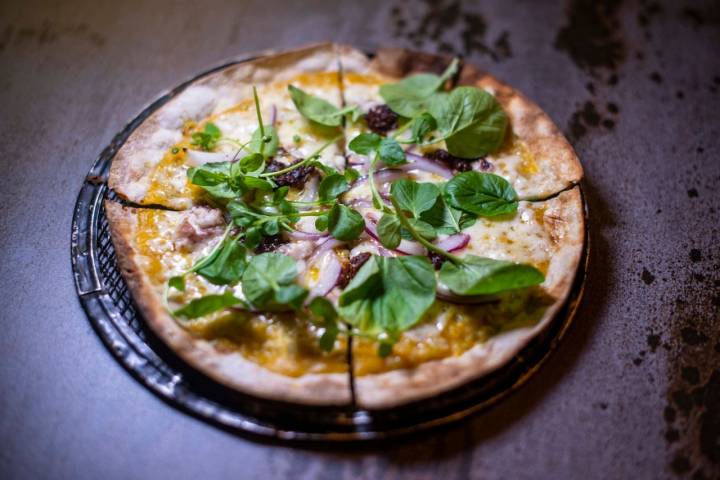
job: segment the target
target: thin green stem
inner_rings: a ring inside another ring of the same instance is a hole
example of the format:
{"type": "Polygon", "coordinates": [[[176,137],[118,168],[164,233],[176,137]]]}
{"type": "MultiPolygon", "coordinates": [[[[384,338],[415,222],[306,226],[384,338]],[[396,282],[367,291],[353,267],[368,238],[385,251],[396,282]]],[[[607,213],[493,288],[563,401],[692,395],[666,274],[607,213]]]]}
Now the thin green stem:
{"type": "Polygon", "coordinates": [[[258,95],[255,86],[253,86],[253,93],[256,112],[259,126],[260,134],[260,149],[259,153],[264,156],[265,133],[263,121],[261,114],[258,95]]]}
{"type": "Polygon", "coordinates": [[[339,141],[343,136],[339,135],[326,143],[302,161],[292,165],[280,170],[273,172],[267,172],[260,175],[260,177],[269,177],[278,176],[284,174],[293,170],[301,167],[313,161],[329,146],[339,141]]]}
{"type": "Polygon", "coordinates": [[[378,158],[378,154],[376,153],[368,169],[368,180],[371,191],[373,203],[374,207],[386,213],[392,213],[385,203],[377,190],[374,178],[374,172],[375,168],[378,158]]]}
{"type": "Polygon", "coordinates": [[[390,200],[395,210],[396,215],[402,225],[417,241],[428,249],[447,258],[457,264],[462,262],[462,259],[446,251],[422,237],[414,228],[403,214],[395,198],[391,196],[390,200]]]}

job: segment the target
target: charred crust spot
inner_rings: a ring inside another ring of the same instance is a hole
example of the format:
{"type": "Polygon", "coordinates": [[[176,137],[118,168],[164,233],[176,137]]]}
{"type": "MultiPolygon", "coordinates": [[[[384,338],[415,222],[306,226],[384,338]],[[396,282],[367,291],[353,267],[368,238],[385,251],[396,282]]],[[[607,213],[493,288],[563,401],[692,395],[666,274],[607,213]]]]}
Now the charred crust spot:
{"type": "Polygon", "coordinates": [[[365,116],[365,119],[369,128],[374,132],[378,134],[384,134],[397,127],[398,121],[398,115],[394,112],[385,104],[372,107],[365,116]]]}
{"type": "Polygon", "coordinates": [[[355,276],[359,270],[371,256],[371,254],[367,252],[363,252],[350,258],[349,262],[345,263],[342,270],[338,284],[341,289],[345,288],[355,276]]]}

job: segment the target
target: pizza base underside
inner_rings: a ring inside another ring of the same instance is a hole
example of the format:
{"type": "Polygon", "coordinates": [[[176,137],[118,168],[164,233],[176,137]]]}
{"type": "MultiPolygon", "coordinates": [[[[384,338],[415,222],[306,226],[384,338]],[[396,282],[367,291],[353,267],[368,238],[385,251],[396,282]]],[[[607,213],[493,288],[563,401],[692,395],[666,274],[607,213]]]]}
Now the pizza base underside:
{"type": "MultiPolygon", "coordinates": [[[[541,293],[544,298],[530,322],[506,329],[484,324],[493,334],[453,355],[429,359],[418,365],[404,367],[401,361],[392,367],[393,357],[381,361],[390,364],[391,368],[355,365],[355,372],[315,373],[296,376],[287,376],[271,371],[212,341],[198,337],[179,326],[167,312],[156,287],[150,281],[134,244],[137,222],[134,210],[109,201],[105,204],[120,268],[136,303],[151,329],[189,364],[219,382],[245,393],[275,400],[312,405],[348,405],[354,401],[357,406],[370,409],[389,408],[436,395],[483,376],[508,362],[550,323],[569,295],[584,245],[584,211],[578,183],[582,176],[582,169],[572,148],[552,122],[539,108],[510,87],[468,65],[463,65],[458,76],[458,83],[477,85],[494,93],[510,117],[513,132],[524,141],[545,168],[553,170],[556,180],[525,196],[529,208],[547,198],[552,211],[544,214],[544,228],[554,246],[546,266],[546,280],[541,293]],[[349,384],[354,376],[354,390],[349,384]]],[[[382,76],[393,81],[409,74],[424,71],[440,72],[451,59],[398,49],[380,49],[372,61],[359,51],[347,46],[327,44],[271,56],[233,66],[197,81],[192,86],[227,90],[240,79],[249,84],[268,82],[274,78],[317,70],[322,71],[337,66],[340,76],[353,72],[382,76]]],[[[171,101],[156,112],[132,134],[113,161],[109,184],[122,198],[139,204],[132,191],[142,182],[142,170],[130,164],[144,148],[169,148],[152,136],[160,129],[170,129],[167,117],[184,107],[171,101]]],[[[363,355],[362,344],[359,340],[348,356],[352,365],[353,355],[363,355]]],[[[166,207],[182,210],[189,204],[180,202],[166,207]]],[[[207,116],[208,106],[198,115],[207,116]]]]}

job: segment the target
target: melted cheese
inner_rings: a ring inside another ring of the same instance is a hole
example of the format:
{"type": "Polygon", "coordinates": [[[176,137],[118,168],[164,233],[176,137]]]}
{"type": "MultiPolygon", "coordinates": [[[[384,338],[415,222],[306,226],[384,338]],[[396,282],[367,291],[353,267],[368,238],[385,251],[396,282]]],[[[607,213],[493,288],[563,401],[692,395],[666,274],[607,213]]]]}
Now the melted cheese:
{"type": "MultiPolygon", "coordinates": [[[[181,325],[193,334],[214,342],[218,348],[228,351],[237,351],[249,360],[280,374],[291,376],[298,376],[311,373],[347,372],[346,353],[346,340],[342,337],[338,339],[335,349],[329,353],[321,351],[317,341],[323,332],[306,318],[292,314],[256,314],[244,311],[228,310],[191,321],[182,321],[181,325]]],[[[176,231],[188,213],[140,209],[137,213],[137,233],[135,244],[140,266],[156,289],[157,294],[161,296],[168,279],[185,271],[199,259],[207,255],[220,238],[210,238],[200,243],[191,250],[184,250],[175,245],[176,231]]],[[[213,285],[197,275],[187,275],[185,292],[170,291],[169,301],[171,309],[176,309],[193,299],[211,293],[222,293],[227,287],[213,285]]],[[[242,298],[241,284],[233,287],[234,295],[242,298]]]]}

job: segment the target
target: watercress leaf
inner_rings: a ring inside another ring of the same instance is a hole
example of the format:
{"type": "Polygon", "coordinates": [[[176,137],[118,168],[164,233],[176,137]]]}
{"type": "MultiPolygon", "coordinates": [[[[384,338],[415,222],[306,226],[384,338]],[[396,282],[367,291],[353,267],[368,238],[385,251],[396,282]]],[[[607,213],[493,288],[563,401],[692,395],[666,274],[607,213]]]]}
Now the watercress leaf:
{"type": "Polygon", "coordinates": [[[469,126],[445,139],[448,152],[457,157],[471,159],[490,154],[500,148],[504,141],[508,123],[508,119],[500,104],[488,93],[492,105],[484,110],[482,116],[469,126]]]}
{"type": "Polygon", "coordinates": [[[245,303],[242,300],[236,297],[230,292],[226,292],[222,294],[210,294],[193,300],[181,308],[172,312],[175,316],[187,319],[194,319],[202,317],[223,309],[236,305],[245,303]]]}
{"type": "Polygon", "coordinates": [[[518,202],[517,194],[509,182],[498,175],[478,172],[463,172],[447,182],[445,189],[446,202],[451,206],[481,216],[494,216],[513,213],[517,210],[518,202]]]}
{"type": "Polygon", "coordinates": [[[384,214],[381,218],[377,225],[378,236],[381,243],[386,247],[390,249],[394,249],[398,247],[401,241],[401,234],[400,236],[401,226],[400,222],[396,216],[391,214],[384,214]]]}
{"type": "Polygon", "coordinates": [[[415,231],[426,240],[432,240],[437,237],[437,233],[434,227],[430,224],[422,220],[414,218],[409,218],[408,221],[415,231]]]}
{"type": "Polygon", "coordinates": [[[339,312],[342,317],[362,334],[386,338],[396,338],[399,333],[415,325],[435,300],[436,283],[434,270],[427,258],[419,256],[389,257],[372,256],[361,268],[339,298],[339,312]]]}
{"type": "MultiPolygon", "coordinates": [[[[289,201],[282,199],[276,203],[277,206],[280,212],[285,215],[295,214],[298,213],[298,209],[293,206],[289,201]]],[[[291,221],[296,221],[295,219],[291,221]]]]}
{"type": "Polygon", "coordinates": [[[327,352],[331,351],[334,347],[336,339],[339,333],[339,329],[337,323],[337,313],[332,303],[323,297],[314,297],[311,301],[308,307],[313,316],[323,320],[322,326],[326,329],[321,336],[319,343],[321,349],[327,352]]]}
{"type": "Polygon", "coordinates": [[[444,284],[454,293],[458,295],[490,295],[509,290],[524,288],[540,284],[544,281],[544,275],[533,266],[525,264],[517,264],[512,262],[480,257],[472,255],[462,257],[462,262],[457,264],[450,261],[443,263],[439,273],[439,279],[444,284]]]}
{"type": "Polygon", "coordinates": [[[279,306],[288,305],[294,310],[298,310],[302,305],[305,299],[308,295],[308,290],[296,284],[291,284],[286,286],[280,286],[275,293],[275,300],[279,306]]]}
{"type": "Polygon", "coordinates": [[[251,140],[248,147],[253,153],[261,154],[265,159],[274,156],[277,152],[279,145],[279,138],[275,127],[271,125],[263,125],[264,132],[264,136],[259,128],[254,131],[251,137],[251,140]]]}
{"type": "Polygon", "coordinates": [[[363,155],[368,155],[376,151],[380,147],[381,137],[374,133],[361,133],[350,141],[349,146],[348,144],[349,149],[356,153],[363,155]]]}
{"type": "Polygon", "coordinates": [[[323,178],[318,187],[318,196],[321,201],[326,201],[334,199],[349,189],[349,185],[344,175],[338,173],[334,173],[323,178]]]}
{"type": "Polygon", "coordinates": [[[245,247],[233,239],[227,239],[220,248],[214,251],[203,267],[197,270],[196,273],[202,276],[212,283],[220,285],[235,283],[239,281],[244,271],[247,264],[246,258],[247,252],[245,247]]]}
{"type": "Polygon", "coordinates": [[[412,120],[411,133],[411,141],[415,143],[422,143],[425,136],[437,128],[437,124],[434,118],[427,112],[424,112],[412,120]]]}
{"type": "Polygon", "coordinates": [[[235,199],[227,204],[227,210],[236,225],[243,227],[247,227],[263,215],[255,211],[246,204],[246,203],[239,199],[235,199]]]}
{"type": "Polygon", "coordinates": [[[319,170],[326,176],[339,173],[337,169],[334,168],[319,161],[314,161],[310,163],[310,164],[319,170]]]}
{"type": "Polygon", "coordinates": [[[421,214],[420,219],[426,222],[434,227],[438,234],[447,234],[449,235],[457,233],[473,225],[476,221],[476,216],[447,205],[442,195],[439,195],[433,207],[421,214]]]}
{"type": "Polygon", "coordinates": [[[474,87],[461,86],[448,93],[440,93],[433,96],[430,101],[428,107],[429,112],[436,121],[439,134],[445,138],[467,127],[481,118],[486,109],[490,108],[493,97],[488,93],[474,87]]]}
{"type": "Polygon", "coordinates": [[[360,174],[356,169],[349,167],[347,168],[346,168],[343,174],[347,182],[350,184],[354,182],[359,178],[360,174]]]}
{"type": "Polygon", "coordinates": [[[274,191],[273,196],[273,201],[275,202],[279,202],[287,197],[287,195],[289,192],[289,186],[281,186],[274,191]]]}
{"type": "Polygon", "coordinates": [[[297,109],[303,116],[313,121],[327,126],[336,127],[341,125],[342,119],[342,114],[339,109],[327,101],[323,99],[310,94],[292,85],[288,85],[288,90],[290,94],[291,98],[297,109]]]}
{"type": "Polygon", "coordinates": [[[406,163],[405,153],[399,143],[394,139],[390,137],[383,137],[380,142],[378,152],[380,160],[389,166],[394,166],[406,163]]]}
{"type": "Polygon", "coordinates": [[[174,276],[169,279],[168,282],[169,287],[170,287],[182,292],[185,290],[185,278],[182,274],[178,276],[174,276]]]}
{"type": "Polygon", "coordinates": [[[364,220],[361,214],[355,210],[342,204],[336,203],[330,210],[328,214],[328,229],[332,236],[341,241],[350,241],[356,239],[362,232],[365,226],[364,220]]]}
{"type": "Polygon", "coordinates": [[[272,220],[265,221],[262,226],[262,231],[265,236],[269,236],[278,235],[280,228],[278,219],[270,219],[272,220]]]}
{"type": "Polygon", "coordinates": [[[252,249],[256,248],[259,244],[263,237],[261,228],[256,226],[250,226],[245,231],[245,244],[247,248],[252,249]]]}
{"type": "Polygon", "coordinates": [[[192,167],[188,169],[187,174],[189,181],[195,185],[199,186],[215,197],[220,198],[233,198],[243,193],[241,188],[235,188],[231,183],[231,171],[232,167],[230,162],[216,162],[209,163],[199,167],[192,167]]]}
{"type": "Polygon", "coordinates": [[[315,222],[315,226],[318,231],[325,231],[328,227],[328,215],[326,214],[325,214],[317,216],[315,222]]]}
{"type": "Polygon", "coordinates": [[[220,129],[212,122],[209,122],[205,124],[203,131],[193,133],[191,136],[191,144],[197,146],[202,150],[209,151],[213,149],[221,135],[220,129]]]}
{"type": "Polygon", "coordinates": [[[402,209],[411,213],[414,218],[419,218],[420,214],[432,208],[440,194],[438,187],[431,183],[420,183],[407,179],[395,180],[391,185],[391,195],[395,198],[402,209]]]}
{"type": "Polygon", "coordinates": [[[280,310],[285,309],[289,306],[294,309],[299,307],[307,294],[306,290],[294,283],[297,276],[297,269],[295,260],[288,256],[277,253],[265,253],[252,257],[242,277],[242,287],[243,293],[248,300],[255,308],[269,310],[280,310]]]}
{"type": "Polygon", "coordinates": [[[242,176],[241,179],[242,186],[243,185],[249,189],[257,189],[263,191],[272,191],[275,185],[270,179],[266,178],[262,178],[250,176],[242,176]]]}
{"type": "Polygon", "coordinates": [[[264,168],[265,164],[265,160],[263,156],[258,153],[253,153],[249,155],[244,157],[237,163],[242,173],[250,173],[261,172],[264,168]]]}

